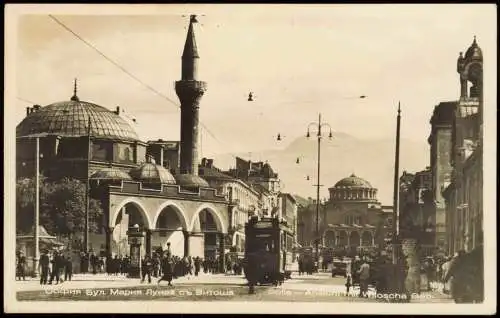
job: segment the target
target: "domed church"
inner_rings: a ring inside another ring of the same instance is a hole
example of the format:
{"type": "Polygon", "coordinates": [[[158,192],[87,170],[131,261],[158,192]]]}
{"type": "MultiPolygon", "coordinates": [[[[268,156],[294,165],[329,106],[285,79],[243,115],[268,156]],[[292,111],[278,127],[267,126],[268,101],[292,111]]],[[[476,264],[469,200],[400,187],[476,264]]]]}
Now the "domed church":
{"type": "Polygon", "coordinates": [[[329,199],[325,205],[325,220],[323,230],[323,246],[333,248],[338,247],[351,249],[362,248],[370,248],[382,243],[392,218],[392,207],[382,206],[377,199],[377,189],[364,179],[353,174],[338,181],[333,187],[329,188],[329,199]]]}

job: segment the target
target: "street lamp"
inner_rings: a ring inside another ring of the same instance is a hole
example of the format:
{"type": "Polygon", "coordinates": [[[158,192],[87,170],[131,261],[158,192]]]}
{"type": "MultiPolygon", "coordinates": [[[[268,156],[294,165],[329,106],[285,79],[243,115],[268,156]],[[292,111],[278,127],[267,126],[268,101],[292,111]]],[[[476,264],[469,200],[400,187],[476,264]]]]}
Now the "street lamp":
{"type": "Polygon", "coordinates": [[[317,140],[317,184],[315,185],[317,189],[316,194],[316,217],[315,250],[315,257],[316,263],[319,259],[319,222],[320,200],[320,187],[322,186],[320,183],[321,161],[321,141],[323,136],[322,133],[322,128],[326,127],[329,128],[329,140],[333,137],[331,126],[327,123],[323,123],[321,120],[321,112],[318,117],[318,122],[311,123],[308,125],[306,137],[310,137],[311,128],[315,128],[317,130],[316,134],[317,140]]]}

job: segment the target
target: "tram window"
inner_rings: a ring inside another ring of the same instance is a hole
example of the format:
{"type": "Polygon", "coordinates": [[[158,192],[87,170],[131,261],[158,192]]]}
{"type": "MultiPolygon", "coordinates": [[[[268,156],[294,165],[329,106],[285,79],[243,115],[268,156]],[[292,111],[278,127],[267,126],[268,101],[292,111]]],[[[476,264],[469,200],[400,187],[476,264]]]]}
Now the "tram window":
{"type": "Polygon", "coordinates": [[[268,252],[274,252],[275,250],[275,244],[274,240],[270,239],[268,240],[263,240],[259,242],[258,250],[268,252]]]}

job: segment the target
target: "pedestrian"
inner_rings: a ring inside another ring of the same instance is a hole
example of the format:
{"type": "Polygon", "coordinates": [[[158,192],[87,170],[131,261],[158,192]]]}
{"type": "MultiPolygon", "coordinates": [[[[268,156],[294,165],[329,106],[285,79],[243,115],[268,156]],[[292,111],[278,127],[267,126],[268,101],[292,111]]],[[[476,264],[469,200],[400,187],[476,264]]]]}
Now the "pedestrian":
{"type": "Polygon", "coordinates": [[[17,260],[16,271],[16,279],[19,278],[19,280],[23,279],[24,282],[25,280],[25,274],[26,262],[26,258],[21,250],[18,254],[17,260]]]}
{"type": "Polygon", "coordinates": [[[60,279],[60,266],[61,264],[60,257],[57,252],[58,251],[54,251],[53,254],[52,261],[51,259],[52,269],[49,284],[50,286],[54,280],[55,279],[56,279],[56,283],[54,284],[58,284],[60,279]]]}
{"type": "Polygon", "coordinates": [[[47,284],[48,277],[49,273],[50,260],[47,249],[46,251],[45,249],[40,258],[39,264],[40,274],[40,285],[44,285],[47,284]]]}
{"type": "Polygon", "coordinates": [[[359,297],[368,297],[367,293],[368,291],[368,286],[370,278],[370,266],[366,260],[366,258],[362,258],[364,259],[361,262],[361,266],[360,266],[358,271],[357,272],[359,275],[360,292],[359,297]]]}
{"type": "Polygon", "coordinates": [[[199,256],[195,257],[194,263],[195,271],[195,276],[198,276],[199,272],[200,272],[201,262],[200,258],[198,257],[199,256]]]}
{"type": "Polygon", "coordinates": [[[153,254],[152,261],[152,273],[153,277],[158,278],[159,274],[159,267],[160,261],[157,253],[156,252],[153,254]]]}
{"type": "Polygon", "coordinates": [[[162,276],[158,281],[158,285],[162,280],[166,280],[168,282],[168,286],[172,286],[171,281],[172,283],[174,266],[173,259],[170,254],[168,251],[166,257],[163,258],[162,263],[162,271],[163,275],[162,276]]]}
{"type": "Polygon", "coordinates": [[[151,258],[150,259],[149,255],[146,255],[142,262],[142,278],[141,282],[142,284],[145,280],[146,276],[148,276],[148,283],[151,283],[151,277],[153,266],[153,264],[151,258]]]}
{"type": "Polygon", "coordinates": [[[66,260],[64,268],[65,272],[65,276],[64,280],[67,281],[71,281],[72,276],[73,272],[73,266],[72,262],[71,257],[68,257],[66,260]]]}
{"type": "MultiPolygon", "coordinates": [[[[451,262],[451,257],[446,257],[446,258],[443,264],[442,265],[442,275],[440,278],[440,279],[443,284],[443,293],[448,294],[450,293],[449,282],[445,282],[444,278],[445,278],[449,270],[451,262]]],[[[450,280],[452,279],[451,277],[450,280]]]]}

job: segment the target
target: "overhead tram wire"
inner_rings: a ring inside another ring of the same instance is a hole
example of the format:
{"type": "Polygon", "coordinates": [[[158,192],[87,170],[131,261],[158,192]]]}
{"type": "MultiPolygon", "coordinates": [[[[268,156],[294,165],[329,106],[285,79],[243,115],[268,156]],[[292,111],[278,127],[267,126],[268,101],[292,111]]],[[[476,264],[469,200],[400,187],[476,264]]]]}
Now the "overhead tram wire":
{"type": "MultiPolygon", "coordinates": [[[[180,105],[170,98],[160,92],[141,80],[136,76],[127,70],[122,66],[109,57],[89,42],[83,38],[57,18],[49,14],[48,16],[54,21],[66,30],[72,34],[78,39],[98,53],[101,56],[118,68],[123,72],[142,85],[157,95],[161,97],[178,108],[180,108],[180,105]]],[[[200,124],[211,137],[223,145],[224,145],[211,131],[207,126],[200,121],[200,124]]],[[[232,156],[236,158],[233,154],[232,156]]]]}

